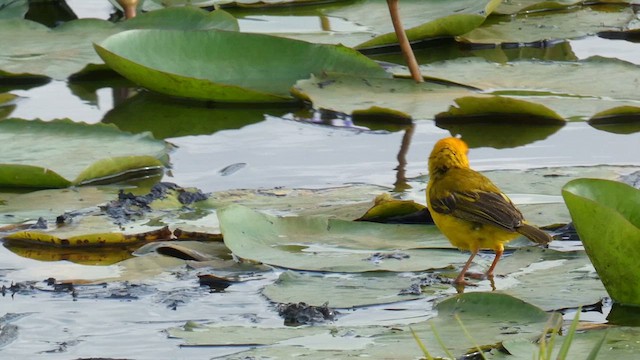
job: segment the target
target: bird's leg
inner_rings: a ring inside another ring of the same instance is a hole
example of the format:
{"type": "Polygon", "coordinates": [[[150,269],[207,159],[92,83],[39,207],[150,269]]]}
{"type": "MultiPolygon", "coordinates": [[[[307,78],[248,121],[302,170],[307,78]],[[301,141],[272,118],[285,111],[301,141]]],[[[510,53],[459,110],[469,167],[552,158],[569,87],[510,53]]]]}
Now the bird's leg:
{"type": "Polygon", "coordinates": [[[501,245],[499,248],[495,249],[495,256],[494,260],[492,264],[486,273],[486,275],[489,279],[493,277],[493,272],[504,251],[504,248],[501,243],[501,245]]]}
{"type": "Polygon", "coordinates": [[[472,285],[473,287],[473,284],[467,283],[465,280],[465,276],[467,273],[467,271],[471,265],[474,258],[477,254],[478,253],[478,249],[473,249],[471,255],[467,261],[463,268],[457,277],[454,281],[454,284],[461,285],[472,285]]]}

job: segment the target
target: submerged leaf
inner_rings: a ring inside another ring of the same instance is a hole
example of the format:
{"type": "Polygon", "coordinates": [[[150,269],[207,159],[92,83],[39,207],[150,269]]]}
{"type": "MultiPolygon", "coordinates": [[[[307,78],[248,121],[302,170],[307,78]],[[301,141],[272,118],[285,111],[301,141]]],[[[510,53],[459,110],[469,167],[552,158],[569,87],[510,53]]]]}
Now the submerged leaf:
{"type": "Polygon", "coordinates": [[[637,261],[640,254],[640,191],[628,185],[614,181],[593,179],[578,179],[569,182],[563,188],[562,193],[584,247],[610,296],[618,303],[633,305],[640,305],[640,268],[637,261]]]}

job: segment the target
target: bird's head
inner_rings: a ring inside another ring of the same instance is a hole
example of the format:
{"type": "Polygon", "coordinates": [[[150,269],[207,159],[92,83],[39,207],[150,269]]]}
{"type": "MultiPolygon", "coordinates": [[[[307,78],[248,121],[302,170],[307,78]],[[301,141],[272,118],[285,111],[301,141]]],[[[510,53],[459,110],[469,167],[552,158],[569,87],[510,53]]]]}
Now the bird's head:
{"type": "Polygon", "coordinates": [[[468,150],[467,144],[461,139],[454,137],[448,137],[440,140],[436,143],[429,157],[429,172],[433,175],[446,172],[449,168],[468,168],[469,164],[467,156],[468,150]]]}

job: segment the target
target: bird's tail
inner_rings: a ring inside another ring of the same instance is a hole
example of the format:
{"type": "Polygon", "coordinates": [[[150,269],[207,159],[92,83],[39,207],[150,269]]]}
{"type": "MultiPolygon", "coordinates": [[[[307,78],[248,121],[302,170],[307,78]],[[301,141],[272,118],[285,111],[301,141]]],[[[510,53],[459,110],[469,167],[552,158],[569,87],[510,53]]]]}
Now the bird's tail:
{"type": "Polygon", "coordinates": [[[537,227],[526,224],[524,224],[517,228],[516,231],[530,239],[532,241],[539,244],[545,244],[549,243],[552,239],[550,235],[537,227]]]}

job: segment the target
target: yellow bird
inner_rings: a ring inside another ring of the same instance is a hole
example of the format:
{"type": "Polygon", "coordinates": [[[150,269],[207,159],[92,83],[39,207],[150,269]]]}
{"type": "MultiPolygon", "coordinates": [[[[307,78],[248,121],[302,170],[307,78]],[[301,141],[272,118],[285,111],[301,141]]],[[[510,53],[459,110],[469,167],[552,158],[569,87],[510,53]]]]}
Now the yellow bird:
{"type": "Polygon", "coordinates": [[[462,139],[452,137],[439,140],[434,146],[429,158],[429,174],[430,178],[427,188],[427,205],[436,225],[452,244],[460,249],[471,251],[471,255],[454,282],[458,285],[466,285],[465,275],[479,249],[491,249],[495,251],[495,259],[486,273],[486,277],[492,277],[495,268],[504,250],[504,244],[522,234],[536,243],[545,244],[551,241],[551,237],[543,231],[526,223],[522,214],[505,194],[485,176],[471,169],[467,158],[468,146],[462,139]]]}

